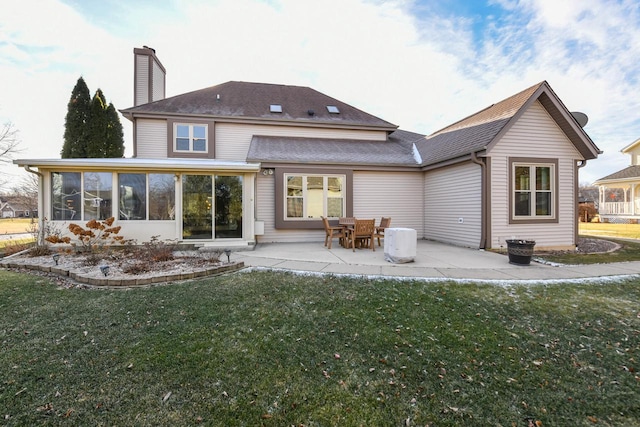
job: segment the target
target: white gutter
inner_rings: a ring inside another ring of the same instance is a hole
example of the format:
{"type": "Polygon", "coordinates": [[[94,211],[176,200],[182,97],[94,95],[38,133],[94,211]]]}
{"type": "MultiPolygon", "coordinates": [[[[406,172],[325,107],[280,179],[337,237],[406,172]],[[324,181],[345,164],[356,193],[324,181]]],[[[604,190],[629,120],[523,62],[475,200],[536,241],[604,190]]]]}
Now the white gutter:
{"type": "Polygon", "coordinates": [[[257,172],[260,170],[260,163],[252,163],[232,161],[223,161],[211,159],[151,159],[121,158],[113,159],[93,158],[91,159],[17,159],[12,162],[15,164],[27,168],[33,167],[50,169],[54,168],[59,169],[84,169],[131,170],[180,171],[203,170],[257,172]]]}

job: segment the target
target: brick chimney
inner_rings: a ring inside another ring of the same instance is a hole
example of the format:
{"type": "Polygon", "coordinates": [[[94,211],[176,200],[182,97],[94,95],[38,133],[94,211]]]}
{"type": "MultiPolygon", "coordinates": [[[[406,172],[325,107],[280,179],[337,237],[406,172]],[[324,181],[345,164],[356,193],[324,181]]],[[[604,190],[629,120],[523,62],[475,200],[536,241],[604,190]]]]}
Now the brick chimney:
{"type": "Polygon", "coordinates": [[[146,46],[142,48],[134,48],[134,106],[136,106],[163,99],[165,98],[166,76],[166,70],[155,54],[155,49],[146,46]]]}

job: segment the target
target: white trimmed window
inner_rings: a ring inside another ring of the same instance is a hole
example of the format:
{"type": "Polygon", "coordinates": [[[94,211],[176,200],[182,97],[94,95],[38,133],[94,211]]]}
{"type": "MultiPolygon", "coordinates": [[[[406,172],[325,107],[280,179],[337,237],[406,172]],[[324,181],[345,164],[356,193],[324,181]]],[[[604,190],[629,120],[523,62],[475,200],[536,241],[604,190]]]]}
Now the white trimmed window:
{"type": "Polygon", "coordinates": [[[284,181],[286,198],[285,219],[291,220],[308,219],[318,219],[322,216],[333,218],[345,216],[345,193],[344,188],[345,176],[340,175],[334,176],[312,175],[285,175],[284,181]]]}
{"type": "Polygon", "coordinates": [[[208,129],[206,124],[188,124],[176,123],[174,126],[174,151],[179,152],[189,152],[204,153],[208,152],[208,148],[207,133],[208,129]]]}
{"type": "Polygon", "coordinates": [[[555,176],[556,164],[527,164],[515,162],[512,167],[513,185],[513,198],[512,215],[514,219],[550,219],[555,218],[555,194],[556,189],[555,176]]]}

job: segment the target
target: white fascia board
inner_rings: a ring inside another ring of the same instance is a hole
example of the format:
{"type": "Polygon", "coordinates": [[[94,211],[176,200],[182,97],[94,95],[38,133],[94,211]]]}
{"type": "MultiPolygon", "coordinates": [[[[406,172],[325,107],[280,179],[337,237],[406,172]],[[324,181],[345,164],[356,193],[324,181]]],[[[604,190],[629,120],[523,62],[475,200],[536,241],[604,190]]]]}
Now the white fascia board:
{"type": "Polygon", "coordinates": [[[17,159],[12,162],[20,167],[35,167],[39,169],[52,169],[56,168],[67,169],[78,169],[87,170],[91,169],[114,170],[127,170],[180,171],[202,170],[231,171],[256,172],[260,170],[260,163],[252,163],[232,161],[225,161],[206,159],[139,159],[133,158],[101,159],[17,159]]]}

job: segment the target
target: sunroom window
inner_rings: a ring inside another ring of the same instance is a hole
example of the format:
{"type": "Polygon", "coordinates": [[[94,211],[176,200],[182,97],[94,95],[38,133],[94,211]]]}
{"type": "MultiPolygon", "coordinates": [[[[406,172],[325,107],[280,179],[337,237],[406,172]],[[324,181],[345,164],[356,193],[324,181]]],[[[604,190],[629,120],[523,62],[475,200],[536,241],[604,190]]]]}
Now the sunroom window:
{"type": "Polygon", "coordinates": [[[513,163],[513,215],[514,219],[548,219],[554,217],[555,164],[527,164],[513,163]]]}
{"type": "Polygon", "coordinates": [[[175,138],[174,143],[174,150],[177,152],[197,152],[206,153],[208,150],[207,135],[207,125],[187,124],[174,124],[174,131],[175,138]]]}
{"type": "Polygon", "coordinates": [[[108,172],[51,172],[51,219],[56,220],[71,220],[76,221],[103,220],[113,216],[113,201],[117,207],[116,217],[120,220],[175,220],[175,185],[174,174],[132,173],[125,173],[117,174],[117,183],[113,179],[115,174],[108,172]]]}
{"type": "Polygon", "coordinates": [[[112,172],[52,172],[51,176],[52,188],[51,200],[52,216],[53,220],[103,220],[111,216],[112,200],[112,172]]]}
{"type": "Polygon", "coordinates": [[[113,185],[111,172],[83,172],[83,190],[84,220],[104,220],[112,216],[112,191],[113,185]]]}
{"type": "Polygon", "coordinates": [[[285,175],[286,195],[286,219],[318,219],[322,216],[337,218],[345,215],[344,188],[345,176],[301,175],[285,175]]]}
{"type": "Polygon", "coordinates": [[[173,220],[175,216],[175,185],[174,174],[165,174],[123,173],[118,175],[119,185],[119,220],[173,220]]]}
{"type": "Polygon", "coordinates": [[[51,218],[54,220],[81,220],[81,205],[82,193],[81,172],[53,172],[51,175],[52,187],[51,202],[52,206],[51,218]]]}
{"type": "Polygon", "coordinates": [[[142,220],[146,219],[146,174],[142,173],[123,173],[118,175],[119,201],[119,220],[142,220]]]}

